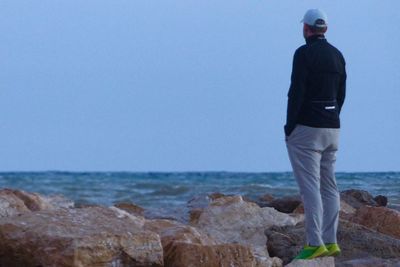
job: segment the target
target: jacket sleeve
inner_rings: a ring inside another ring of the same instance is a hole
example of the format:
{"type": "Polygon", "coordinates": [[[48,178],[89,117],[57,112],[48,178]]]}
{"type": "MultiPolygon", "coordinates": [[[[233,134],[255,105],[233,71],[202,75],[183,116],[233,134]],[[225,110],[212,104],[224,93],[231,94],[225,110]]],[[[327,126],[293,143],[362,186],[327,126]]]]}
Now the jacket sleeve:
{"type": "Polygon", "coordinates": [[[339,109],[339,115],[340,113],[345,99],[346,93],[346,82],[347,76],[345,68],[345,62],[343,58],[343,64],[344,71],[340,85],[338,92],[337,99],[337,101],[339,109]]]}
{"type": "Polygon", "coordinates": [[[293,62],[291,78],[291,82],[288,94],[287,115],[286,124],[284,128],[285,130],[285,135],[289,136],[294,129],[296,125],[298,119],[298,115],[300,111],[303,104],[306,88],[306,83],[308,74],[308,70],[304,53],[301,48],[296,50],[293,58],[293,62]]]}

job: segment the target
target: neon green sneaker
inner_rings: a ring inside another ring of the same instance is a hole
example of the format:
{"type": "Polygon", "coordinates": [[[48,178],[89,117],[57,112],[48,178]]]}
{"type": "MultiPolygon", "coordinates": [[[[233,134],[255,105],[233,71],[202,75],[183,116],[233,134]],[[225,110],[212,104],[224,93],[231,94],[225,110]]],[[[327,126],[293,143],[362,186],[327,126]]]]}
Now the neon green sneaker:
{"type": "Polygon", "coordinates": [[[328,251],[326,247],[324,245],[320,246],[310,246],[306,245],[298,255],[295,259],[313,259],[317,257],[325,256],[326,253],[328,253],[328,251]]]}
{"type": "Polygon", "coordinates": [[[341,250],[338,244],[336,243],[328,243],[330,244],[325,244],[326,247],[328,251],[325,256],[338,256],[341,252],[341,250]]]}

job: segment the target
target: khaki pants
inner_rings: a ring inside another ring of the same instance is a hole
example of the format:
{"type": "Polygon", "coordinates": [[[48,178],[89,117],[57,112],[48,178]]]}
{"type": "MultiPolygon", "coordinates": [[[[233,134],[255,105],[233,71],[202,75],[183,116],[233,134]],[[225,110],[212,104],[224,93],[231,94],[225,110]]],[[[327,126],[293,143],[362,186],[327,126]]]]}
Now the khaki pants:
{"type": "Polygon", "coordinates": [[[318,246],[329,243],[337,243],[337,233],[340,205],[340,196],[337,187],[334,168],[336,159],[336,152],[338,149],[339,129],[333,128],[316,128],[298,124],[286,141],[289,157],[293,170],[294,175],[298,184],[303,202],[305,211],[305,223],[307,244],[313,246],[318,246]]]}

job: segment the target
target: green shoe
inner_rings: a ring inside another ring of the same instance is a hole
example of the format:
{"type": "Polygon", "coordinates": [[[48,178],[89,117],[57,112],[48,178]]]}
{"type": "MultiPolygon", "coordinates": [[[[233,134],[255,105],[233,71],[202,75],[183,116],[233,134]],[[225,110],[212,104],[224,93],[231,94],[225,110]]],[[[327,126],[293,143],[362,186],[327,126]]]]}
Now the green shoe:
{"type": "Polygon", "coordinates": [[[324,256],[338,256],[341,252],[341,250],[338,244],[336,243],[328,243],[330,244],[325,244],[326,247],[328,251],[326,255],[324,256]]]}
{"type": "Polygon", "coordinates": [[[310,246],[306,245],[295,259],[313,259],[317,257],[324,256],[328,251],[326,247],[324,245],[320,246],[310,246]]]}

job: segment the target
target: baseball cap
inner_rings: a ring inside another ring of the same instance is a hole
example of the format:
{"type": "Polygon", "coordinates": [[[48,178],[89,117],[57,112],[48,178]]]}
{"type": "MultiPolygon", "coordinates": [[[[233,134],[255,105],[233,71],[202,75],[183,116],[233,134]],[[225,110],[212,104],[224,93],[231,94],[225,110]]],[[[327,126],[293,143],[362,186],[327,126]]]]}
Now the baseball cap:
{"type": "Polygon", "coordinates": [[[305,14],[301,22],[311,26],[320,27],[326,27],[328,22],[327,19],[327,15],[322,10],[316,9],[309,9],[305,14]]]}

